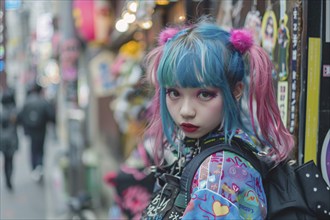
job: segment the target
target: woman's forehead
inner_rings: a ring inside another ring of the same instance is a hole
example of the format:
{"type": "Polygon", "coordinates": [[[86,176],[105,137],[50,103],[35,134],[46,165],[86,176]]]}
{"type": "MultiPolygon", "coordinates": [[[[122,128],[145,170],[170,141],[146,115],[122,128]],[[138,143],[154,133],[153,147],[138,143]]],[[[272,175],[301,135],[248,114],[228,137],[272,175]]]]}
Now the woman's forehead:
{"type": "Polygon", "coordinates": [[[220,91],[220,88],[213,86],[209,86],[193,87],[183,87],[178,85],[175,85],[171,86],[165,86],[165,89],[174,89],[186,91],[196,91],[205,90],[220,91]]]}

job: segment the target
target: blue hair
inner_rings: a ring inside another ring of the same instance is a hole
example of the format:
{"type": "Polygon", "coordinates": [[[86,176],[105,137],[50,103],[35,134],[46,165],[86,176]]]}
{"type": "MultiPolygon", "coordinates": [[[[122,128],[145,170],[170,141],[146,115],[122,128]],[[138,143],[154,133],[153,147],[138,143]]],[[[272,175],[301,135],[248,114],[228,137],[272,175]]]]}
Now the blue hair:
{"type": "Polygon", "coordinates": [[[231,138],[234,134],[237,128],[245,128],[241,118],[240,108],[232,93],[237,82],[244,80],[245,73],[244,60],[241,54],[235,50],[230,42],[230,34],[214,24],[205,22],[197,26],[193,26],[182,30],[178,33],[164,45],[164,50],[159,65],[157,73],[157,78],[160,88],[160,112],[163,130],[167,140],[173,143],[173,133],[177,132],[176,127],[168,111],[166,104],[166,88],[177,86],[184,88],[211,87],[215,87],[220,89],[223,97],[225,107],[222,113],[224,117],[223,127],[226,138],[231,138]]]}

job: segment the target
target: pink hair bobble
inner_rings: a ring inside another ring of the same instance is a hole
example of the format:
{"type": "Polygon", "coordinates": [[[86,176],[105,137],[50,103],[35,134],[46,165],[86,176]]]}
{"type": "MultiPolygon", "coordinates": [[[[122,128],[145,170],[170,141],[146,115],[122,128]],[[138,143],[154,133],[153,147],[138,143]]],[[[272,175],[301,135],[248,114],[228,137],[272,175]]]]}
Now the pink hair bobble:
{"type": "Polygon", "coordinates": [[[179,29],[177,28],[172,28],[170,27],[165,29],[160,33],[159,37],[158,42],[159,45],[163,45],[169,40],[175,36],[179,31],[179,29]]]}
{"type": "Polygon", "coordinates": [[[253,37],[251,32],[245,29],[233,29],[230,33],[230,41],[236,50],[237,50],[242,54],[243,54],[248,50],[250,49],[254,42],[253,41],[253,37]]]}

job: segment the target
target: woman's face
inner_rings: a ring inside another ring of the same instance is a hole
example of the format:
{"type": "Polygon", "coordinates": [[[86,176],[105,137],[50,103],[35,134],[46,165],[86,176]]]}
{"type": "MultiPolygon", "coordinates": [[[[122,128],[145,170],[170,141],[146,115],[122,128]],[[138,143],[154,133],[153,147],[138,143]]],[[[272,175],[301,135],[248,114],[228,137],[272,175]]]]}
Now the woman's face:
{"type": "Polygon", "coordinates": [[[199,138],[218,127],[221,122],[223,117],[222,115],[223,101],[221,93],[219,89],[211,87],[201,88],[188,88],[172,87],[166,89],[166,102],[168,110],[172,118],[176,124],[184,133],[187,137],[192,138],[199,138]]]}

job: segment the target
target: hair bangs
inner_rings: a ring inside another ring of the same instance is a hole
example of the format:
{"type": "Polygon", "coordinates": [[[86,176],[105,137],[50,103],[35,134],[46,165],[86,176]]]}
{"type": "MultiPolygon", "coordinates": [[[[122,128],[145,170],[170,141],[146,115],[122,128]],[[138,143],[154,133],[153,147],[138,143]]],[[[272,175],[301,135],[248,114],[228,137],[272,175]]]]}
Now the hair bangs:
{"type": "Polygon", "coordinates": [[[166,59],[162,60],[162,69],[158,69],[158,78],[159,84],[163,87],[172,87],[177,86],[185,88],[209,87],[222,87],[223,81],[225,76],[223,66],[223,59],[218,56],[214,56],[214,54],[219,54],[211,47],[207,47],[198,41],[193,41],[178,49],[178,45],[174,44],[169,47],[164,52],[166,59]]]}

